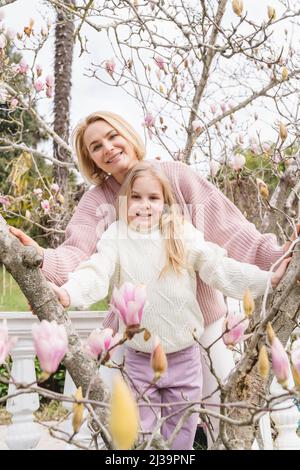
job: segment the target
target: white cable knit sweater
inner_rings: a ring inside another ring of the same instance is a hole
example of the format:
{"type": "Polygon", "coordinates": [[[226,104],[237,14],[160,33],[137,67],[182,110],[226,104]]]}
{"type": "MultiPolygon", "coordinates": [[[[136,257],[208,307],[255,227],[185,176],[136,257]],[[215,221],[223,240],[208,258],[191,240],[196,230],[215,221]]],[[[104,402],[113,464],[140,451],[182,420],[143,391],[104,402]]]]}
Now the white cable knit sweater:
{"type": "MultiPolygon", "coordinates": [[[[246,288],[250,289],[254,298],[263,294],[271,273],[249,264],[241,263],[227,257],[226,250],[212,243],[205,241],[202,233],[189,223],[185,221],[183,236],[186,249],[189,268],[179,275],[170,270],[159,279],[159,275],[166,262],[165,242],[159,229],[155,229],[150,233],[142,233],[132,230],[123,222],[117,220],[103,234],[97,246],[98,252],[81,264],[77,270],[69,275],[69,281],[62,286],[68,293],[72,306],[86,307],[107,296],[111,279],[118,266],[120,270],[119,285],[127,281],[135,284],[144,283],[147,287],[147,297],[148,303],[144,310],[142,321],[142,326],[147,328],[153,335],[159,336],[166,353],[178,351],[194,344],[193,331],[199,338],[203,331],[203,318],[196,297],[196,270],[204,282],[228,296],[241,299],[246,288]]],[[[152,352],[152,341],[145,342],[142,334],[138,334],[127,345],[139,351],[152,352]]],[[[120,320],[120,331],[124,331],[125,327],[120,320]]]]}

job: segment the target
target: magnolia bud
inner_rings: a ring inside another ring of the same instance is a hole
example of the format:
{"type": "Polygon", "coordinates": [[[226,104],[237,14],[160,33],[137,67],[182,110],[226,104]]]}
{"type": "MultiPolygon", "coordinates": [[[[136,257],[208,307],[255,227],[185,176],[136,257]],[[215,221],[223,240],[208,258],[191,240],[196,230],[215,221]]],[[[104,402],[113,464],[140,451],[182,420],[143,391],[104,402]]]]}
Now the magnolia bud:
{"type": "Polygon", "coordinates": [[[243,297],[243,305],[244,311],[246,316],[249,317],[251,316],[255,308],[255,304],[250,290],[248,289],[245,290],[243,297]]]}
{"type": "Polygon", "coordinates": [[[150,339],[151,335],[151,334],[146,328],[144,331],[144,340],[147,341],[150,339]]]}
{"type": "Polygon", "coordinates": [[[282,141],[285,141],[286,139],[288,134],[286,126],[281,122],[280,121],[279,131],[280,137],[282,141]]]}
{"type": "Polygon", "coordinates": [[[243,8],[243,1],[241,0],[232,0],[232,8],[235,14],[240,17],[242,16],[243,8]]]}
{"type": "Polygon", "coordinates": [[[165,92],[164,87],[160,82],[159,86],[159,90],[161,94],[164,94],[165,92]]]}
{"type": "Polygon", "coordinates": [[[258,185],[258,188],[260,193],[263,198],[268,199],[269,197],[269,192],[267,184],[262,180],[258,178],[257,177],[256,181],[258,185]]]}
{"type": "Polygon", "coordinates": [[[300,375],[296,367],[292,364],[292,369],[291,367],[292,371],[293,379],[296,387],[300,390],[300,375]]]}
{"type": "MultiPolygon", "coordinates": [[[[83,419],[84,410],[84,406],[82,403],[78,403],[74,402],[73,405],[73,412],[72,425],[74,433],[78,433],[82,423],[83,419]]],[[[82,391],[82,387],[80,386],[77,390],[74,396],[76,400],[82,400],[83,398],[82,391]]]]}
{"type": "Polygon", "coordinates": [[[268,16],[269,20],[273,21],[274,20],[276,19],[276,11],[274,7],[270,6],[267,7],[268,16]]]}
{"type": "Polygon", "coordinates": [[[270,322],[268,322],[267,327],[267,333],[268,339],[270,343],[271,345],[275,337],[275,335],[274,331],[270,322]]]}
{"type": "Polygon", "coordinates": [[[121,377],[117,376],[114,381],[111,400],[110,427],[111,433],[116,449],[121,450],[127,450],[131,449],[137,437],[139,424],[138,411],[136,404],[127,385],[121,377]]]}
{"type": "Polygon", "coordinates": [[[151,366],[155,374],[154,379],[154,380],[158,380],[166,371],[168,366],[167,362],[167,358],[164,351],[162,346],[158,338],[156,337],[155,339],[154,346],[151,357],[151,366]]]}
{"type": "Polygon", "coordinates": [[[286,67],[283,67],[282,70],[282,74],[281,72],[282,78],[282,80],[286,80],[288,77],[289,73],[286,67]]]}
{"type": "Polygon", "coordinates": [[[258,371],[261,377],[265,379],[268,377],[269,373],[270,366],[268,356],[267,350],[264,344],[260,349],[259,353],[258,362],[258,371]]]}

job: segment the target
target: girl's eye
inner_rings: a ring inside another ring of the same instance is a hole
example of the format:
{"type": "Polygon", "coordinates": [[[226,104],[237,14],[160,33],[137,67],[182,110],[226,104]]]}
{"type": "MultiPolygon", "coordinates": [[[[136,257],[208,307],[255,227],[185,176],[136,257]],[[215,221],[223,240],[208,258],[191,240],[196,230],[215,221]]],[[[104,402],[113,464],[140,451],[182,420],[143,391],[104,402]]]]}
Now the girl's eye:
{"type": "Polygon", "coordinates": [[[111,139],[118,136],[118,134],[113,134],[110,136],[110,140],[111,139]]]}
{"type": "Polygon", "coordinates": [[[154,196],[150,197],[151,200],[155,200],[160,199],[158,197],[154,196]]]}
{"type": "Polygon", "coordinates": [[[137,195],[132,195],[131,198],[134,199],[139,199],[139,196],[137,195]]]}

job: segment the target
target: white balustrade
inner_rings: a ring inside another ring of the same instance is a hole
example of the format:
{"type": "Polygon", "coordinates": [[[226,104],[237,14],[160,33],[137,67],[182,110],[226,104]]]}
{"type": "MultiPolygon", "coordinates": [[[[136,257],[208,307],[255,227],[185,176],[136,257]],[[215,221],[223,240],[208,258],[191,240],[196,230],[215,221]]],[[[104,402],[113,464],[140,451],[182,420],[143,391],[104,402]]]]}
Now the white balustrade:
{"type": "MultiPolygon", "coordinates": [[[[17,383],[33,383],[36,379],[34,362],[35,354],[31,332],[32,325],[40,320],[29,312],[0,312],[0,322],[6,317],[10,335],[20,338],[11,352],[12,360],[12,376],[17,383]]],[[[41,437],[37,425],[34,421],[33,412],[40,408],[38,393],[29,394],[20,394],[8,399],[6,408],[12,415],[12,424],[9,426],[5,441],[9,449],[35,449],[41,437]]],[[[275,425],[278,434],[274,444],[272,440],[269,412],[260,419],[260,429],[265,449],[300,449],[300,439],[296,432],[299,423],[300,413],[294,402],[290,399],[280,404],[276,405],[271,413],[271,418],[275,425]],[[277,408],[289,407],[283,411],[277,408]]],[[[106,312],[76,311],[78,312],[68,312],[76,330],[82,339],[86,339],[93,329],[101,327],[106,312]]],[[[76,441],[87,447],[91,445],[91,436],[86,421],[76,436],[76,441]]],[[[111,388],[112,378],[117,372],[106,367],[101,367],[99,372],[106,384],[111,388]]],[[[74,394],[76,387],[67,371],[65,381],[64,394],[70,396],[74,394]]],[[[271,393],[275,396],[282,394],[283,390],[274,378],[271,388],[271,393]]],[[[72,431],[72,416],[59,428],[71,435],[72,431]]],[[[231,311],[240,311],[241,307],[239,302],[229,298],[228,305],[231,311]]],[[[116,363],[121,363],[123,351],[120,347],[118,352],[112,357],[116,363]]],[[[13,394],[16,390],[14,384],[9,385],[9,394],[13,394]]],[[[71,411],[72,403],[64,403],[65,407],[71,411]]],[[[65,449],[79,449],[73,445],[67,445],[65,449]]],[[[257,449],[256,444],[252,448],[257,449]]],[[[296,333],[300,333],[300,329],[296,333]]]]}

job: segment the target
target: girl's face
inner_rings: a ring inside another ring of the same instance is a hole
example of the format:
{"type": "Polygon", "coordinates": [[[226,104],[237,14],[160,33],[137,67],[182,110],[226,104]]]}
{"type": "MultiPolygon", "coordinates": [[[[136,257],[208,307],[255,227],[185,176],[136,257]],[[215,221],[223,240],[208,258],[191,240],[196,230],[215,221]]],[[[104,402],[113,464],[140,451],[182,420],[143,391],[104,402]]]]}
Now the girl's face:
{"type": "Polygon", "coordinates": [[[107,122],[103,120],[100,120],[93,123],[89,124],[84,134],[84,142],[89,152],[90,157],[100,169],[107,173],[109,173],[121,184],[129,170],[138,162],[138,160],[132,144],[123,137],[107,122]]]}
{"type": "Polygon", "coordinates": [[[155,177],[146,174],[135,179],[128,202],[128,223],[136,229],[142,228],[141,229],[146,230],[158,224],[162,214],[164,206],[164,199],[162,187],[159,181],[155,177]]]}

